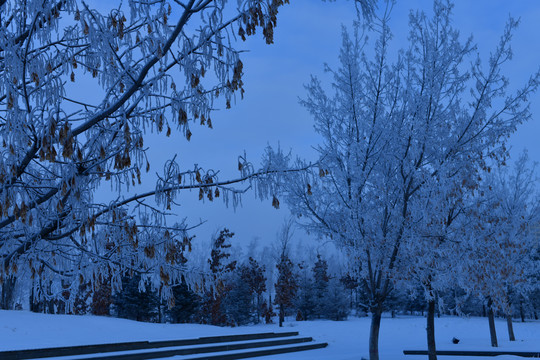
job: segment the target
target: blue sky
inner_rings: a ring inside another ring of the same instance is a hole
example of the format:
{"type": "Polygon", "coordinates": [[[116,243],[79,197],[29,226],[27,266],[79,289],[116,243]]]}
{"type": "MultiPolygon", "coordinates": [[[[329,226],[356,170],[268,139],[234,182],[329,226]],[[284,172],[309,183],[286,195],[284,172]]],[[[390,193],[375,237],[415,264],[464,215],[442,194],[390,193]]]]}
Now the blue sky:
{"type": "MultiPolygon", "coordinates": [[[[341,25],[350,26],[355,18],[353,1],[324,2],[320,0],[291,0],[291,4],[284,7],[278,17],[274,45],[266,45],[260,35],[239,43],[239,47],[250,51],[241,58],[244,64],[245,99],[236,103],[230,110],[217,110],[213,116],[214,129],[195,128],[191,142],[187,143],[183,137],[153,139],[149,142],[153,171],[159,171],[165,160],[176,154],[183,167],[190,168],[195,162],[204,167],[221,170],[221,179],[237,176],[237,157],[246,151],[250,160],[257,166],[263,150],[267,144],[289,149],[295,154],[312,160],[315,154],[312,148],[318,141],[309,115],[298,103],[298,98],[306,95],[302,85],[308,82],[311,74],[327,79],[323,72],[323,63],[336,64],[341,38],[341,25]]],[[[496,44],[510,14],[522,20],[513,42],[514,59],[505,69],[513,87],[521,85],[540,66],[540,1],[536,0],[456,0],[454,11],[454,23],[464,38],[472,34],[482,54],[487,57],[496,44]]],[[[276,233],[289,214],[286,208],[276,210],[271,205],[271,200],[260,202],[249,193],[244,197],[243,206],[235,211],[218,202],[198,202],[198,192],[181,194],[179,201],[182,205],[176,211],[179,218],[188,216],[191,224],[201,219],[206,220],[205,224],[194,231],[198,239],[206,239],[223,225],[235,232],[239,242],[248,243],[255,237],[259,237],[264,244],[275,241],[276,233]]],[[[521,127],[511,139],[512,154],[516,154],[528,147],[531,159],[540,162],[540,100],[537,95],[530,99],[534,119],[521,127]]],[[[420,9],[431,13],[432,0],[398,0],[392,12],[391,28],[396,48],[406,45],[408,13],[410,9],[420,9]]],[[[296,232],[299,237],[309,237],[301,232],[296,232]]],[[[151,189],[154,184],[144,184],[151,189]]]]}

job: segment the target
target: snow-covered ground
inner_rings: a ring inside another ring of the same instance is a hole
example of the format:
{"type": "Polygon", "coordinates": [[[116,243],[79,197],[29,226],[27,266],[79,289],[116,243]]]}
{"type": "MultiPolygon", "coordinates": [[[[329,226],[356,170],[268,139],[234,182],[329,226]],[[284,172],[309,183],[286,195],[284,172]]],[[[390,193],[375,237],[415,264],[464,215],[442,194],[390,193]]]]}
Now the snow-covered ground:
{"type": "MultiPolygon", "coordinates": [[[[152,324],[105,317],[36,314],[25,311],[0,311],[0,350],[5,350],[143,340],[164,340],[228,334],[280,331],[297,331],[304,336],[312,336],[315,340],[328,342],[329,346],[325,349],[263,357],[267,360],[283,360],[287,359],[310,360],[359,360],[363,357],[368,359],[369,318],[351,318],[347,321],[340,322],[328,321],[286,322],[285,327],[280,329],[277,325],[258,325],[233,328],[222,328],[213,326],[192,324],[152,324]]],[[[427,357],[421,356],[406,356],[401,352],[405,349],[426,349],[425,332],[425,318],[402,316],[395,319],[383,318],[379,343],[381,359],[404,359],[413,360],[427,357]]],[[[491,350],[487,318],[468,318],[442,317],[436,319],[436,337],[438,350],[491,350]],[[456,345],[451,342],[453,337],[459,338],[460,342],[456,345]]],[[[514,326],[517,342],[508,341],[505,321],[499,319],[496,323],[499,340],[499,350],[540,351],[540,321],[515,322],[514,326]]],[[[509,356],[500,356],[496,360],[520,358],[509,356]]],[[[440,356],[441,360],[449,360],[454,357],[440,356]]],[[[462,360],[482,358],[455,357],[462,360]]]]}

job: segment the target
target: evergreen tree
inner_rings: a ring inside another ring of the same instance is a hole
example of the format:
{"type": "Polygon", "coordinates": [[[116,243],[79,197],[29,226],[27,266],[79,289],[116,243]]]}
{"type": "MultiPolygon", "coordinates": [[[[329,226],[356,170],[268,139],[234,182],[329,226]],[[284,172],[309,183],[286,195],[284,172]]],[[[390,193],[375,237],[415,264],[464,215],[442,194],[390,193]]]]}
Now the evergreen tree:
{"type": "Polygon", "coordinates": [[[315,309],[314,307],[315,313],[319,318],[326,313],[326,308],[327,302],[326,300],[328,289],[329,276],[328,275],[328,265],[327,261],[323,259],[320,255],[317,255],[317,260],[312,270],[314,279],[315,309]]]}
{"type": "Polygon", "coordinates": [[[106,316],[110,315],[110,309],[113,301],[112,294],[112,289],[111,285],[110,278],[106,279],[94,285],[96,287],[92,295],[92,299],[90,307],[92,315],[102,315],[106,316]]]}
{"type": "Polygon", "coordinates": [[[166,311],[172,323],[189,323],[193,321],[200,307],[200,297],[190,289],[188,285],[183,281],[181,284],[177,285],[172,288],[173,294],[173,300],[172,307],[166,311]]]}
{"type": "Polygon", "coordinates": [[[262,315],[265,320],[266,325],[267,324],[272,324],[273,322],[273,317],[276,316],[275,312],[274,312],[271,300],[270,298],[270,302],[266,302],[266,300],[264,300],[261,307],[262,309],[262,315]]]}
{"type": "Polygon", "coordinates": [[[341,282],[334,278],[333,278],[328,281],[327,293],[324,309],[325,311],[324,316],[329,319],[339,321],[346,320],[349,312],[349,297],[347,294],[347,290],[341,282]]]}
{"type": "Polygon", "coordinates": [[[156,318],[157,312],[158,298],[155,291],[151,290],[149,286],[145,283],[143,283],[143,288],[140,288],[141,282],[141,278],[140,274],[136,274],[130,278],[128,277],[122,277],[122,290],[113,296],[113,301],[116,311],[118,317],[123,318],[140,321],[151,321],[156,318]]]}
{"type": "Polygon", "coordinates": [[[245,281],[241,275],[240,271],[236,270],[228,278],[225,286],[226,290],[222,296],[221,309],[222,313],[224,313],[226,320],[226,325],[232,326],[243,325],[250,323],[252,319],[253,312],[252,293],[249,283],[245,281]]]}
{"type": "MultiPolygon", "coordinates": [[[[79,286],[73,305],[73,311],[72,309],[73,314],[78,315],[82,315],[88,313],[91,304],[89,304],[89,298],[93,295],[90,288],[90,283],[86,282],[82,282],[79,286]]],[[[109,299],[110,302],[110,296],[109,299]]]]}
{"type": "Polygon", "coordinates": [[[251,298],[250,309],[255,313],[254,320],[259,323],[262,312],[262,296],[266,289],[265,267],[261,265],[254,259],[250,256],[248,263],[239,267],[240,280],[247,284],[251,298]]]}
{"type": "Polygon", "coordinates": [[[231,272],[236,268],[236,261],[226,262],[231,255],[229,250],[231,246],[230,239],[235,235],[225,227],[218,235],[214,237],[212,244],[212,249],[208,263],[210,267],[211,284],[204,292],[201,307],[199,313],[199,322],[215,325],[228,325],[227,316],[223,308],[222,302],[227,293],[230,289],[226,282],[226,275],[231,272]]]}
{"type": "Polygon", "coordinates": [[[275,287],[276,294],[275,297],[274,304],[278,305],[279,309],[279,326],[282,327],[284,320],[286,310],[292,306],[297,290],[297,282],[296,277],[293,271],[293,264],[286,254],[282,253],[280,260],[276,266],[278,271],[278,278],[275,287]]]}
{"type": "Polygon", "coordinates": [[[313,280],[311,273],[304,262],[298,264],[299,271],[298,282],[298,288],[295,300],[295,306],[298,312],[297,315],[297,321],[308,320],[312,318],[315,311],[315,296],[313,280]]]}

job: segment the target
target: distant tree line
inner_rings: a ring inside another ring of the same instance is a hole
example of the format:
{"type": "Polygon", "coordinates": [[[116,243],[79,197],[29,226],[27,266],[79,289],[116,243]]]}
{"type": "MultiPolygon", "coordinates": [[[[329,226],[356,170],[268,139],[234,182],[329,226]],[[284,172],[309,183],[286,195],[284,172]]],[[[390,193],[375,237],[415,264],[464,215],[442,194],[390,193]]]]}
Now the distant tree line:
{"type": "MultiPolygon", "coordinates": [[[[223,228],[214,238],[206,262],[210,271],[200,284],[193,286],[184,281],[172,287],[173,295],[168,301],[160,295],[160,289],[154,289],[140,273],[125,273],[121,280],[122,291],[113,292],[110,277],[96,280],[93,287],[84,282],[79,285],[73,306],[68,308],[69,290],[64,290],[57,297],[53,292],[33,291],[44,286],[29,288],[29,309],[34,312],[57,314],[89,314],[110,316],[148,322],[197,323],[225,326],[234,326],[265,322],[292,320],[301,321],[321,319],[346,320],[349,315],[367,316],[369,311],[369,295],[361,285],[361,277],[352,271],[331,274],[328,268],[342,268],[341,264],[329,263],[325,256],[317,254],[313,262],[297,254],[291,254],[289,243],[281,242],[273,269],[275,282],[269,282],[262,254],[242,260],[232,260],[231,242],[235,233],[223,228]]],[[[437,293],[437,316],[488,316],[487,302],[457,286],[437,293]]],[[[428,313],[422,286],[411,289],[396,286],[384,310],[394,315],[410,315],[423,316],[428,313]]],[[[529,292],[528,297],[514,291],[508,300],[515,318],[524,321],[528,319],[538,319],[540,308],[540,288],[529,292]]],[[[1,309],[22,309],[21,299],[16,296],[16,282],[12,280],[1,283],[1,309]]],[[[506,312],[499,311],[494,316],[506,317],[506,312]]]]}

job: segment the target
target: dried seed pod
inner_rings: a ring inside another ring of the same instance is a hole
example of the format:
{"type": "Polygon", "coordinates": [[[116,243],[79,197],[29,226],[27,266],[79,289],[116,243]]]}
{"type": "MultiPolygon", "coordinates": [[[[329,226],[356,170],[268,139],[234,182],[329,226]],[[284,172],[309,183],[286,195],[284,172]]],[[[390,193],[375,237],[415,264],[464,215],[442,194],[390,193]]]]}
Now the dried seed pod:
{"type": "Polygon", "coordinates": [[[280,204],[279,201],[276,196],[273,196],[272,205],[274,208],[279,209],[280,204]]]}

